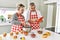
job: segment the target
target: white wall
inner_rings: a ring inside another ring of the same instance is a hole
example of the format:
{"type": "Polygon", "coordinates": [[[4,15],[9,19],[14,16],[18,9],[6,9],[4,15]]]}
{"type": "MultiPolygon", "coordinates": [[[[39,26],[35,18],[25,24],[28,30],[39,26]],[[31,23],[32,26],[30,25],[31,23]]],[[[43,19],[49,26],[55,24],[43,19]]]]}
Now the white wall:
{"type": "MultiPolygon", "coordinates": [[[[41,14],[42,14],[42,16],[44,16],[44,21],[41,23],[41,27],[46,27],[46,22],[47,22],[47,5],[44,5],[43,3],[45,0],[30,0],[30,2],[34,2],[35,3],[38,10],[40,10],[41,14]]],[[[16,7],[16,3],[18,4],[18,3],[23,3],[26,6],[26,8],[28,8],[27,4],[28,5],[28,1],[27,0],[23,0],[23,1],[22,0],[9,0],[9,1],[8,0],[0,0],[0,7],[4,6],[3,7],[12,7],[13,8],[16,7]],[[6,3],[6,2],[8,2],[6,3]],[[7,3],[9,3],[7,4],[7,3]]]]}
{"type": "Polygon", "coordinates": [[[16,7],[17,4],[21,3],[25,5],[26,7],[27,5],[27,0],[0,0],[0,7],[12,7],[12,8],[16,7]]]}

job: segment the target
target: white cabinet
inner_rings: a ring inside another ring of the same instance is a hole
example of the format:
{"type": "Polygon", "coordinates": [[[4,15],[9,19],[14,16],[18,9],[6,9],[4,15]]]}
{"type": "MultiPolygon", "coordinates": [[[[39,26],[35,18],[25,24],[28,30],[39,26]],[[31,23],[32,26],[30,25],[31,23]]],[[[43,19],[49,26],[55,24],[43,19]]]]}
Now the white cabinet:
{"type": "Polygon", "coordinates": [[[13,24],[9,23],[0,23],[0,33],[1,35],[4,31],[5,32],[9,33],[11,30],[11,25],[13,24]]]}
{"type": "Polygon", "coordinates": [[[47,16],[47,23],[46,28],[48,28],[52,27],[52,20],[53,16],[52,18],[53,14],[53,5],[48,5],[47,16]]]}
{"type": "Polygon", "coordinates": [[[51,2],[54,1],[58,1],[56,0],[47,0],[51,2]]]}
{"type": "Polygon", "coordinates": [[[47,0],[49,1],[44,1],[44,4],[48,4],[55,3],[58,1],[56,0],[47,0]]]}
{"type": "Polygon", "coordinates": [[[55,32],[60,33],[60,1],[58,1],[57,4],[57,8],[56,17],[56,21],[55,32]]]}
{"type": "Polygon", "coordinates": [[[54,8],[56,11],[56,8],[55,8],[57,3],[57,1],[55,0],[46,0],[48,1],[44,1],[45,6],[47,3],[48,8],[47,13],[47,23],[46,27],[49,28],[56,26],[55,25],[55,21],[56,20],[53,19],[57,17],[55,17],[56,12],[55,13],[54,8]],[[52,21],[54,20],[54,22],[52,21]],[[54,18],[53,18],[53,17],[54,17],[54,18]],[[53,22],[53,23],[52,23],[52,22],[53,22]],[[54,23],[54,25],[53,24],[54,23]]]}
{"type": "Polygon", "coordinates": [[[5,32],[9,33],[10,31],[11,33],[11,25],[6,25],[4,26],[0,26],[0,34],[1,34],[5,32]]]}

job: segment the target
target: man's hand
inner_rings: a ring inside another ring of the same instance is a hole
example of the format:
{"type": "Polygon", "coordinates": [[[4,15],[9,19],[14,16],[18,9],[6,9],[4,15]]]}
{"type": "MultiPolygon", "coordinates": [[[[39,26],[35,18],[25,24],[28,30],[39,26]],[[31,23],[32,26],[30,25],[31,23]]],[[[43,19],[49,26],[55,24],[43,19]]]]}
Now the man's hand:
{"type": "Polygon", "coordinates": [[[35,21],[32,20],[28,20],[29,23],[33,23],[35,21]]]}
{"type": "Polygon", "coordinates": [[[43,17],[41,17],[41,18],[37,20],[37,23],[43,22],[43,17]]]}

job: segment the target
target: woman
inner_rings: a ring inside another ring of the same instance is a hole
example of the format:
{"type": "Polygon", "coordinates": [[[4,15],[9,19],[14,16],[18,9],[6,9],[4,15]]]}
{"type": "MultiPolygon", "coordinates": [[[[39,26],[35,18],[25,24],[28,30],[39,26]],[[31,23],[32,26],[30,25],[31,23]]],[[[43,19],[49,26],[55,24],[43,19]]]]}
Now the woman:
{"type": "Polygon", "coordinates": [[[23,4],[19,4],[17,8],[17,12],[13,15],[12,22],[13,25],[12,26],[11,30],[12,32],[21,31],[23,26],[25,25],[25,20],[23,15],[22,15],[24,11],[24,5],[23,4]]]}
{"type": "Polygon", "coordinates": [[[39,29],[40,27],[40,22],[42,22],[43,16],[42,18],[41,14],[39,10],[36,10],[36,7],[34,3],[30,3],[30,9],[25,12],[26,16],[25,14],[26,19],[25,17],[26,21],[28,21],[29,22],[31,27],[32,27],[32,31],[34,29],[39,29]]]}

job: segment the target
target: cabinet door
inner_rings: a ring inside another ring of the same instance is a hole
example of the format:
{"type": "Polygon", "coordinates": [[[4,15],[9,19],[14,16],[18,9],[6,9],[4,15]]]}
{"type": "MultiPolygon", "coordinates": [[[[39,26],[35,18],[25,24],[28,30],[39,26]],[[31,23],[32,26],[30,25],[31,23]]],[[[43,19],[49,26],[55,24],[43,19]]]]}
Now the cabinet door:
{"type": "Polygon", "coordinates": [[[60,33],[60,2],[57,2],[57,8],[56,19],[56,25],[55,32],[60,33]]]}

